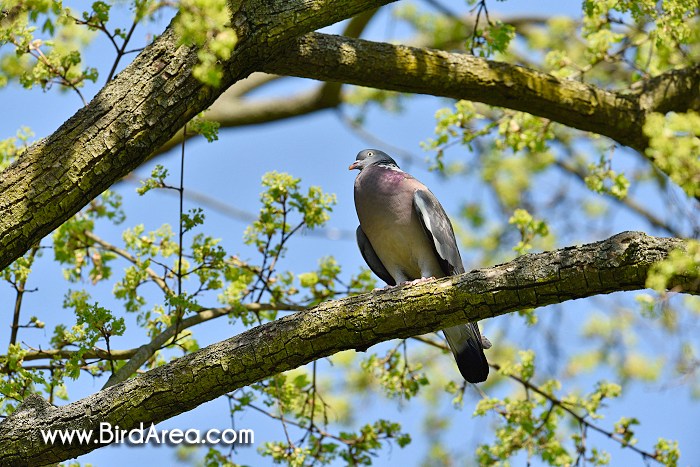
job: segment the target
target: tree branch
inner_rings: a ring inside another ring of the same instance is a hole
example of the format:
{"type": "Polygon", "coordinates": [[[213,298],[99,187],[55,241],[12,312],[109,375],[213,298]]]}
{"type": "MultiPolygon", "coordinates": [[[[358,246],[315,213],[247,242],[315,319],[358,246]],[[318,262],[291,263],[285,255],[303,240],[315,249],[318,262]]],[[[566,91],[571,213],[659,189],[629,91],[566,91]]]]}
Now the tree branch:
{"type": "Polygon", "coordinates": [[[646,115],[651,112],[700,110],[700,65],[667,73],[635,85],[634,90],[610,91],[577,81],[556,78],[551,75],[516,65],[482,59],[471,55],[382,43],[316,33],[311,33],[297,38],[277,60],[265,63],[262,71],[329,81],[334,81],[382,89],[470,100],[521,111],[549,119],[574,128],[606,136],[643,154],[648,145],[648,140],[642,131],[646,115]]]}
{"type": "MultiPolygon", "coordinates": [[[[326,83],[314,89],[281,98],[257,99],[253,100],[243,99],[233,94],[224,93],[203,115],[206,120],[217,122],[223,127],[235,127],[272,122],[280,120],[309,114],[321,110],[337,107],[340,103],[340,83],[326,83]]],[[[163,153],[182,143],[183,132],[179,131],[174,136],[158,149],[154,155],[163,153]]],[[[188,131],[187,138],[198,136],[195,132],[188,131]]]]}
{"type": "MultiPolygon", "coordinates": [[[[53,407],[37,395],[31,396],[10,416],[0,423],[0,465],[40,465],[62,461],[92,451],[101,445],[92,443],[70,446],[43,444],[40,429],[80,429],[98,431],[100,422],[107,422],[127,430],[160,422],[233,390],[343,350],[364,349],[383,341],[428,333],[461,323],[497,316],[524,308],[537,307],[611,292],[644,288],[649,267],[667,256],[672,249],[683,248],[685,242],[679,239],[651,237],[641,233],[624,232],[602,242],[537,254],[525,255],[505,264],[438,280],[323,303],[316,307],[257,327],[106,389],[86,398],[61,407],[53,407]]],[[[674,277],[669,286],[700,295],[700,282],[697,277],[674,277]]]]}
{"type": "Polygon", "coordinates": [[[692,67],[671,71],[647,80],[640,81],[633,86],[633,91],[638,89],[640,108],[646,112],[654,112],[665,113],[673,111],[680,112],[700,109],[700,64],[692,67]]]}

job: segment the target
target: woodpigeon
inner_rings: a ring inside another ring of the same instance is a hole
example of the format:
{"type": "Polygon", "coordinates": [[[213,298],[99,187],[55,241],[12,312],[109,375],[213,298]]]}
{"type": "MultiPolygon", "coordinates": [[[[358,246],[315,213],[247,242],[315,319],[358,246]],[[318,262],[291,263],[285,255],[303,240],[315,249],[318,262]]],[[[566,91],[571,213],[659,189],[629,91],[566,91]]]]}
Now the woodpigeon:
{"type": "MultiPolygon", "coordinates": [[[[348,168],[360,170],[354,184],[354,195],[355,205],[360,224],[356,232],[358,245],[364,259],[372,271],[390,286],[412,281],[443,277],[463,273],[464,269],[451,223],[439,201],[428,188],[411,175],[401,170],[393,159],[384,152],[374,149],[366,149],[359,152],[354,163],[348,168]]],[[[490,342],[481,335],[477,323],[449,327],[443,331],[462,375],[467,382],[476,383],[486,380],[489,369],[483,350],[491,346],[490,342]]]]}

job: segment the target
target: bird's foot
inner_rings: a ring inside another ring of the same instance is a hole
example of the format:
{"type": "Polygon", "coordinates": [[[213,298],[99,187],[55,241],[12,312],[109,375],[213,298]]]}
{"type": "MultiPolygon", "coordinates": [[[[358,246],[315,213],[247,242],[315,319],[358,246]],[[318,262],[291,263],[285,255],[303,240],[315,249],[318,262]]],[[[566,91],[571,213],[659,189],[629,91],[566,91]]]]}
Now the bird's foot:
{"type": "Polygon", "coordinates": [[[412,285],[422,283],[433,280],[436,278],[433,276],[430,277],[425,277],[413,280],[403,282],[399,285],[412,285]]]}
{"type": "Polygon", "coordinates": [[[421,283],[429,281],[435,279],[433,275],[432,277],[422,278],[402,282],[396,285],[387,285],[382,288],[374,288],[372,292],[382,291],[386,291],[394,288],[399,286],[412,285],[421,283]]]}

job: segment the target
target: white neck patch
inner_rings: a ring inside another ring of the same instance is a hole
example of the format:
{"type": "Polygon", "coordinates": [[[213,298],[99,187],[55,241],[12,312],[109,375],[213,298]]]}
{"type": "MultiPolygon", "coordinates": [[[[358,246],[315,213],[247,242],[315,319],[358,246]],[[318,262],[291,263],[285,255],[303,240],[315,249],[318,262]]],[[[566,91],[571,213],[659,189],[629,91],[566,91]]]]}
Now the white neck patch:
{"type": "Polygon", "coordinates": [[[389,164],[378,164],[378,167],[395,171],[400,172],[404,172],[400,168],[395,165],[389,164]]]}

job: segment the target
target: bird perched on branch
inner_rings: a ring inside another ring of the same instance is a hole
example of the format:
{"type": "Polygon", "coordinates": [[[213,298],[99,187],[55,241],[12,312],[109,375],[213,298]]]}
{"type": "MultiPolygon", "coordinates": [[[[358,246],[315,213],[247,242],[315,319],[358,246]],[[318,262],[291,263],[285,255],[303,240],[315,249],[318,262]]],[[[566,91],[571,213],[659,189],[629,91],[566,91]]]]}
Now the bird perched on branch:
{"type": "MultiPolygon", "coordinates": [[[[364,259],[372,271],[390,286],[412,281],[419,281],[463,273],[464,269],[451,223],[439,201],[428,188],[411,175],[401,170],[393,159],[384,152],[374,149],[366,149],[359,152],[354,163],[348,168],[360,170],[354,184],[355,205],[360,224],[356,232],[358,245],[364,259]]],[[[491,346],[490,342],[482,336],[476,322],[447,328],[443,331],[462,375],[467,382],[476,383],[486,380],[489,369],[483,350],[491,346]]]]}

